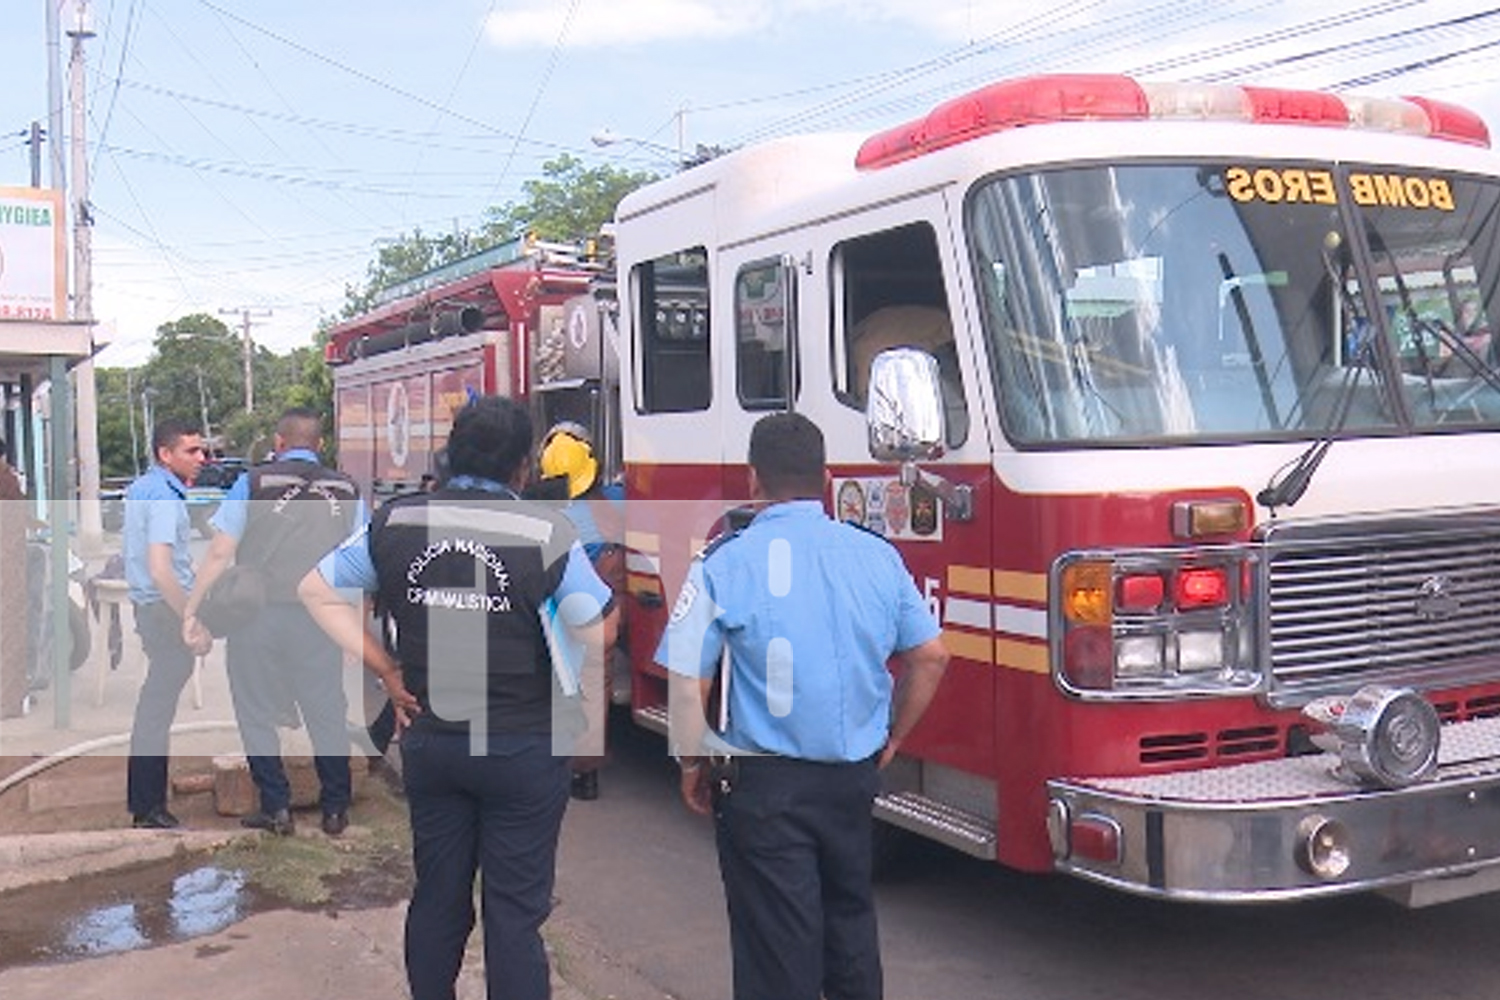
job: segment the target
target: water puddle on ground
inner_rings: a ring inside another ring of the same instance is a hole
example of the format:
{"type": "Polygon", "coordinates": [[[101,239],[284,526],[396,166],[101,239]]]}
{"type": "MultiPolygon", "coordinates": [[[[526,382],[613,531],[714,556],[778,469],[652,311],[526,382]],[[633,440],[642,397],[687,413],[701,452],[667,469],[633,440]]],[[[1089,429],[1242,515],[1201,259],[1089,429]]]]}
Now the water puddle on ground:
{"type": "Polygon", "coordinates": [[[0,896],[0,968],[97,956],[182,941],[221,931],[258,909],[276,905],[276,901],[250,886],[242,872],[200,862],[177,861],[113,872],[92,874],[63,883],[33,887],[0,896]]]}
{"type": "MultiPolygon", "coordinates": [[[[116,872],[97,873],[60,883],[33,887],[0,896],[0,969],[81,959],[186,941],[220,932],[256,912],[293,907],[291,903],[255,885],[243,870],[197,858],[154,863],[116,872]]],[[[388,905],[406,898],[410,884],[398,867],[336,874],[326,880],[330,898],[316,909],[355,909],[388,905]]]]}

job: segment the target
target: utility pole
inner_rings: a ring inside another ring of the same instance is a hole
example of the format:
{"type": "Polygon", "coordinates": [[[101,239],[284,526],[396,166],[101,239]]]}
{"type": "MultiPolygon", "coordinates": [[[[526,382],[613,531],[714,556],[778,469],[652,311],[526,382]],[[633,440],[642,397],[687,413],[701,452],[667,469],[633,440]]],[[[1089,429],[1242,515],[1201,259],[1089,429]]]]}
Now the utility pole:
{"type": "Polygon", "coordinates": [[[142,472],[140,442],[137,427],[133,378],[134,369],[126,368],[126,386],[125,407],[129,416],[129,425],[131,440],[131,446],[132,468],[135,476],[139,476],[142,472]]]}
{"type": "Polygon", "coordinates": [[[209,417],[207,400],[208,396],[204,384],[202,369],[198,368],[196,372],[197,385],[200,404],[200,417],[202,433],[205,439],[211,439],[212,435],[209,417]]]}
{"type": "MultiPolygon", "coordinates": [[[[93,37],[89,0],[75,0],[76,23],[68,33],[71,40],[71,53],[69,66],[72,125],[70,136],[73,182],[72,194],[74,253],[74,319],[93,324],[91,239],[93,221],[90,200],[86,137],[86,84],[84,43],[93,37]]],[[[102,543],[102,520],[99,501],[100,481],[97,386],[94,364],[91,357],[79,364],[73,372],[76,401],[76,433],[79,497],[78,523],[80,547],[90,551],[97,550],[102,543]]]]}
{"type": "Polygon", "coordinates": [[[269,309],[258,309],[243,306],[236,308],[220,308],[220,315],[238,315],[241,321],[243,352],[244,406],[246,414],[252,413],[254,408],[254,394],[252,320],[256,318],[264,318],[273,315],[269,309]]]}
{"type": "Polygon", "coordinates": [[[30,174],[31,188],[41,188],[41,149],[45,133],[39,121],[33,121],[27,133],[26,143],[29,147],[30,161],[30,174]]]}
{"type": "Polygon", "coordinates": [[[154,399],[157,391],[149,384],[142,387],[140,394],[141,399],[143,428],[146,441],[146,450],[149,454],[146,464],[148,468],[157,461],[155,451],[151,444],[154,437],[154,399]]]}

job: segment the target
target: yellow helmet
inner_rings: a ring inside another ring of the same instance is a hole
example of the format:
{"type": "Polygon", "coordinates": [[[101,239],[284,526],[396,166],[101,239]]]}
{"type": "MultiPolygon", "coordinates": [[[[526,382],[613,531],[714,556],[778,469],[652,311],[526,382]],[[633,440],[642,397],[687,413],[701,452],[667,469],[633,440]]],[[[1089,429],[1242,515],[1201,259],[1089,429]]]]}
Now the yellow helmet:
{"type": "Polygon", "coordinates": [[[544,440],[539,463],[542,476],[548,478],[565,475],[568,480],[568,493],[570,498],[576,498],[588,490],[593,484],[598,472],[598,464],[584,430],[575,426],[559,425],[548,432],[544,440]]]}

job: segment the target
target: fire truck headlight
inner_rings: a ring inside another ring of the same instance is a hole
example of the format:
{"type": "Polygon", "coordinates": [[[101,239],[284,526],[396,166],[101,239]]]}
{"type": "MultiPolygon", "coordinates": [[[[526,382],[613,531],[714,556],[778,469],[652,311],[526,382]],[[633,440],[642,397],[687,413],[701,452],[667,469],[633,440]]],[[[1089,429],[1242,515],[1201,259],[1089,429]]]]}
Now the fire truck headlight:
{"type": "Polygon", "coordinates": [[[1441,732],[1441,725],[1435,709],[1427,700],[1411,690],[1369,685],[1359,690],[1348,700],[1332,729],[1339,740],[1339,751],[1342,764],[1359,779],[1390,788],[1399,788],[1424,780],[1436,769],[1441,732]]]}
{"type": "Polygon", "coordinates": [[[1164,649],[1163,638],[1159,635],[1123,637],[1116,642],[1116,674],[1122,678],[1156,677],[1165,673],[1164,649]]]}
{"type": "Polygon", "coordinates": [[[1305,818],[1299,823],[1295,842],[1296,862],[1307,873],[1321,879],[1330,880],[1338,878],[1346,872],[1352,862],[1348,830],[1342,823],[1320,815],[1312,815],[1305,818]]]}
{"type": "Polygon", "coordinates": [[[1218,670],[1226,666],[1225,645],[1225,637],[1222,631],[1185,631],[1178,636],[1178,669],[1183,672],[1197,672],[1218,670]]]}

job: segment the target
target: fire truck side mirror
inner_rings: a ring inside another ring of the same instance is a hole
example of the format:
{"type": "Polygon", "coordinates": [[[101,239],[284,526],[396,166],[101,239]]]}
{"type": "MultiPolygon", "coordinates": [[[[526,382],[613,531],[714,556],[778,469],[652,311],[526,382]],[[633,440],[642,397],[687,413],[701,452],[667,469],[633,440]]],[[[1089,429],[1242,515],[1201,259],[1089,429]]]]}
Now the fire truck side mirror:
{"type": "Polygon", "coordinates": [[[903,463],[935,458],[942,454],[945,437],[945,415],[938,361],[925,351],[909,347],[899,347],[883,351],[874,358],[869,381],[866,416],[870,454],[878,461],[903,463]]]}

